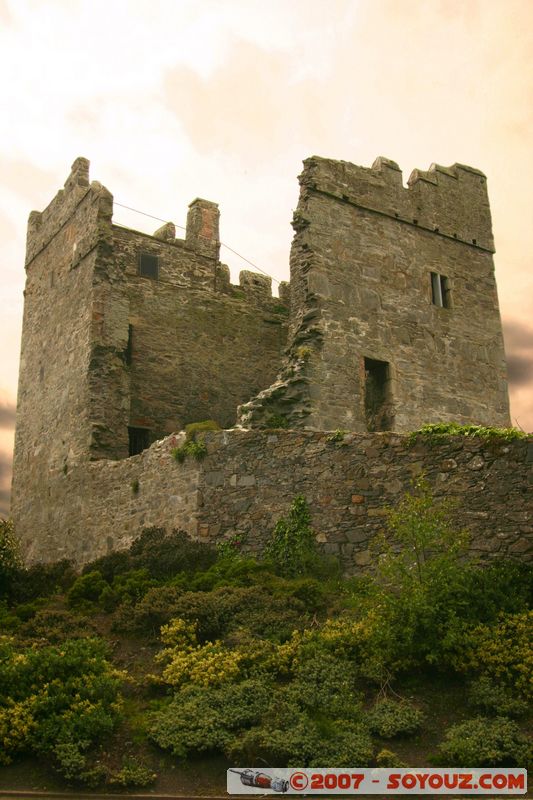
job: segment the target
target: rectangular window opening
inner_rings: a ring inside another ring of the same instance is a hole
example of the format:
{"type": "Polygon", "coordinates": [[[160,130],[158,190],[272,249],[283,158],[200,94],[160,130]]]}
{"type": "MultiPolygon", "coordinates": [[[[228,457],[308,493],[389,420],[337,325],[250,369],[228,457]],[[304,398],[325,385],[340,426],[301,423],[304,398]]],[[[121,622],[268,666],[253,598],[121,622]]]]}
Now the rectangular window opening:
{"type": "Polygon", "coordinates": [[[392,430],[391,390],[390,383],[390,368],[389,363],[369,358],[364,358],[364,364],[365,384],[364,388],[366,425],[369,432],[392,430]]]}
{"type": "Polygon", "coordinates": [[[150,446],[150,430],[145,428],[140,428],[128,427],[129,441],[129,457],[139,454],[150,446]]]}
{"type": "Polygon", "coordinates": [[[139,274],[144,277],[155,279],[158,279],[159,265],[159,261],[158,256],[147,253],[139,253],[139,274]]]}
{"type": "Polygon", "coordinates": [[[448,277],[432,272],[430,274],[431,280],[432,302],[435,306],[443,308],[451,308],[451,297],[448,277]]]}
{"type": "Polygon", "coordinates": [[[130,324],[128,327],[128,337],[127,346],[125,352],[125,361],[126,365],[131,366],[132,362],[133,348],[133,325],[130,324]]]}

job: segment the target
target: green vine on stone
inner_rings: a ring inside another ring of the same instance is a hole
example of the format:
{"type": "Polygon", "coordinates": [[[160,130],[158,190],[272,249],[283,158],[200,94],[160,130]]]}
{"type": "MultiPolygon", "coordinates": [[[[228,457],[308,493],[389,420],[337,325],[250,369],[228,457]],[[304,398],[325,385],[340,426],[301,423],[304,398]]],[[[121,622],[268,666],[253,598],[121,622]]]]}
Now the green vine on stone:
{"type": "Polygon", "coordinates": [[[448,436],[458,435],[466,437],[474,437],[482,439],[486,441],[510,441],[527,438],[527,434],[515,428],[500,428],[469,424],[463,425],[454,422],[446,423],[427,424],[409,434],[408,443],[411,445],[420,440],[428,441],[430,444],[445,440],[448,436]]]}

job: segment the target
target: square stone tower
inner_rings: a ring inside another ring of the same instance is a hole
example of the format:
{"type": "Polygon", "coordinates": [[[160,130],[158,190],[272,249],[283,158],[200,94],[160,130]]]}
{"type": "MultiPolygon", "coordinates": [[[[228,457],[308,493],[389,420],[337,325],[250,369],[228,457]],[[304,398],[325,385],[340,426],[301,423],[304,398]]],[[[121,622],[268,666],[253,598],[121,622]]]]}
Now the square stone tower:
{"type": "MultiPolygon", "coordinates": [[[[189,205],[185,239],[176,238],[175,226],[169,222],[150,235],[113,223],[113,196],[101,183],[89,181],[89,161],[78,157],[65,184],[44,211],[30,213],[27,238],[25,299],[19,380],[11,510],[19,535],[28,547],[33,536],[41,536],[36,552],[42,557],[48,545],[44,536],[52,509],[59,514],[53,488],[75,468],[93,461],[123,459],[137,454],[157,440],[184,428],[187,423],[212,419],[225,429],[235,424],[237,406],[274,381],[286,342],[288,310],[278,298],[272,298],[270,278],[242,271],[239,286],[231,286],[229,269],[219,261],[219,211],[216,203],[197,198],[189,205]]],[[[82,503],[74,489],[71,504],[82,503]]]]}
{"type": "Polygon", "coordinates": [[[413,171],[405,188],[398,164],[379,157],[370,169],[343,162],[314,157],[305,160],[298,205],[293,221],[295,232],[291,253],[291,318],[288,356],[274,384],[240,409],[241,425],[263,427],[273,418],[285,418],[287,425],[326,430],[339,428],[354,431],[412,431],[424,424],[450,421],[500,426],[510,425],[505,357],[493,263],[494,247],[485,175],[478,170],[458,163],[448,168],[433,164],[427,172],[413,171]]]}

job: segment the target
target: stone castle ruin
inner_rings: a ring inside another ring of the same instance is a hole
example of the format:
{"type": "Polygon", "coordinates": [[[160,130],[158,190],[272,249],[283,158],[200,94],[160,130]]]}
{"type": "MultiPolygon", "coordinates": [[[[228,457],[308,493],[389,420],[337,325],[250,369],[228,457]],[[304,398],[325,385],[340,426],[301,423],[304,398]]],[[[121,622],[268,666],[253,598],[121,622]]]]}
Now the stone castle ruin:
{"type": "MultiPolygon", "coordinates": [[[[113,195],[98,182],[89,182],[89,161],[78,157],[63,188],[44,211],[29,214],[25,297],[11,511],[31,561],[69,556],[81,563],[112,548],[127,546],[142,525],[157,524],[185,528],[191,535],[215,539],[242,529],[259,538],[292,495],[305,490],[319,512],[323,487],[334,506],[348,511],[320,524],[319,541],[356,565],[368,538],[352,531],[363,523],[369,533],[389,490],[374,487],[377,454],[385,447],[395,474],[390,485],[398,493],[414,470],[390,460],[390,452],[403,453],[402,434],[429,422],[453,421],[502,426],[510,424],[505,361],[493,263],[494,248],[485,175],[469,166],[431,166],[427,172],[414,170],[405,189],[398,165],[379,157],[370,169],[314,156],[304,161],[290,261],[291,278],[273,298],[270,278],[244,271],[236,287],[220,257],[218,205],[198,198],[189,205],[185,239],[178,239],[170,221],[151,236],[113,223],[113,195]],[[178,465],[169,455],[186,423],[214,419],[225,431],[207,435],[208,454],[206,462],[178,465]],[[351,447],[331,449],[324,431],[346,429],[351,447]],[[356,462],[341,465],[350,450],[356,462]]],[[[467,472],[470,489],[477,470],[467,472]]]]}

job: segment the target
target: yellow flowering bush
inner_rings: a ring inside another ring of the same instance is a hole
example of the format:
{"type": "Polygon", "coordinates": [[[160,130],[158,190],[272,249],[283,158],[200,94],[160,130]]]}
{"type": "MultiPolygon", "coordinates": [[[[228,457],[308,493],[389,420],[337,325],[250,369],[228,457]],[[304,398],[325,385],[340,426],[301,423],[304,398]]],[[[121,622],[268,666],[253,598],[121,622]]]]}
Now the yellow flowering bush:
{"type": "Polygon", "coordinates": [[[476,671],[493,679],[495,683],[509,686],[526,698],[533,698],[533,649],[530,644],[533,627],[533,611],[516,614],[509,614],[502,616],[496,625],[478,625],[465,633],[463,644],[455,658],[454,665],[460,672],[476,671]]]}
{"type": "Polygon", "coordinates": [[[31,740],[31,736],[36,727],[36,722],[33,716],[33,708],[35,704],[36,696],[32,695],[24,701],[14,702],[9,698],[6,706],[0,709],[0,763],[5,765],[11,763],[13,754],[21,752],[27,749],[31,740]]]}
{"type": "Polygon", "coordinates": [[[95,639],[65,640],[61,646],[30,647],[18,644],[13,640],[3,636],[0,643],[0,763],[8,763],[17,753],[24,752],[47,758],[53,766],[66,777],[81,780],[91,773],[90,762],[101,739],[112,731],[120,711],[119,688],[124,676],[107,661],[105,643],[95,639]]]}

